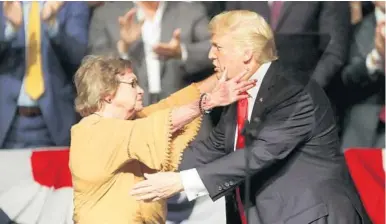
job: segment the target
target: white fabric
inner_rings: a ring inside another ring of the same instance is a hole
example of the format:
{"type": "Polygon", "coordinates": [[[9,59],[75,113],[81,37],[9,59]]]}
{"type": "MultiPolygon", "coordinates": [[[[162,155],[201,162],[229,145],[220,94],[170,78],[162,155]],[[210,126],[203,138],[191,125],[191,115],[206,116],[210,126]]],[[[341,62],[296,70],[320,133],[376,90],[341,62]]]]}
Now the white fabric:
{"type": "MultiPolygon", "coordinates": [[[[376,73],[376,71],[384,69],[384,62],[381,57],[381,56],[378,51],[375,48],[367,55],[366,60],[366,65],[370,78],[375,79],[378,77],[374,76],[376,73]],[[373,61],[372,59],[374,59],[374,63],[373,61]]],[[[378,24],[380,22],[385,20],[385,13],[382,12],[381,9],[377,8],[375,8],[374,15],[375,13],[376,24],[378,24]]]]}
{"type": "MultiPolygon", "coordinates": [[[[209,194],[198,173],[194,167],[193,169],[182,171],[180,173],[181,180],[186,194],[189,201],[191,201],[199,197],[209,194]]],[[[256,87],[253,88],[248,91],[250,98],[248,98],[248,120],[250,119],[255,101],[258,100],[262,101],[265,99],[259,98],[261,99],[256,99],[263,80],[272,62],[269,62],[262,65],[251,77],[251,79],[257,79],[256,87]]],[[[235,143],[234,148],[236,148],[237,132],[237,128],[236,126],[235,139],[235,143]]]]}
{"type": "Polygon", "coordinates": [[[34,180],[31,162],[31,157],[33,150],[26,149],[20,150],[0,150],[0,170],[4,172],[0,172],[0,207],[12,221],[22,224],[73,224],[72,218],[73,214],[73,190],[70,186],[57,189],[41,185],[34,180]]]}
{"type": "Polygon", "coordinates": [[[382,150],[382,158],[383,168],[385,172],[386,170],[386,150],[384,147],[382,150]]]}
{"type": "Polygon", "coordinates": [[[142,27],[142,38],[144,45],[145,58],[147,71],[148,82],[149,90],[148,88],[149,93],[154,93],[156,94],[161,92],[161,76],[160,61],[157,56],[153,51],[153,46],[160,42],[161,26],[162,17],[166,6],[167,2],[163,2],[161,1],[154,16],[153,20],[146,19],[143,12],[140,7],[138,7],[137,16],[138,20],[144,20],[144,23],[142,27]]]}

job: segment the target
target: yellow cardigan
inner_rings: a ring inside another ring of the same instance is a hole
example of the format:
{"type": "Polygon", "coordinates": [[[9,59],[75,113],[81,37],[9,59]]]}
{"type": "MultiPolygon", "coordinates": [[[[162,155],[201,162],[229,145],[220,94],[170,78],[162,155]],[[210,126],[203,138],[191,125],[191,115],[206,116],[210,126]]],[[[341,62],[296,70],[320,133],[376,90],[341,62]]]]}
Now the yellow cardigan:
{"type": "Polygon", "coordinates": [[[175,134],[171,135],[171,113],[172,107],[189,103],[200,98],[199,88],[192,84],[158,103],[145,108],[137,114],[138,118],[134,120],[123,120],[104,118],[97,115],[91,115],[82,119],[79,123],[73,126],[71,130],[70,167],[73,182],[74,194],[74,222],[80,224],[110,224],[165,223],[166,215],[166,200],[148,203],[137,201],[128,194],[134,184],[144,179],[143,174],[161,171],[175,171],[178,167],[183,151],[197,134],[201,123],[201,117],[196,119],[175,134]]]}

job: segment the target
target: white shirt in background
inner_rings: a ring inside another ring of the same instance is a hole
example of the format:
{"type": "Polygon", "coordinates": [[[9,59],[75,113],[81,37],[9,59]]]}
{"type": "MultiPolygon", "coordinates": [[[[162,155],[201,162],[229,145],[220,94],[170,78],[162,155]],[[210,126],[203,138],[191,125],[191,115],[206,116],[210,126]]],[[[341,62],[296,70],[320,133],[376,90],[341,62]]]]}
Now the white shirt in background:
{"type": "Polygon", "coordinates": [[[144,19],[144,23],[142,27],[142,40],[144,44],[144,49],[146,65],[148,81],[148,88],[149,86],[148,92],[153,94],[157,94],[161,92],[161,74],[160,61],[157,56],[157,54],[153,52],[153,46],[160,42],[161,28],[161,24],[163,15],[167,2],[160,1],[159,5],[155,14],[153,20],[145,19],[146,18],[141,8],[137,6],[137,18],[139,21],[144,19]]]}
{"type": "MultiPolygon", "coordinates": [[[[378,78],[373,76],[376,74],[377,74],[376,71],[384,69],[384,63],[386,62],[382,61],[382,60],[381,56],[378,51],[375,48],[367,55],[366,60],[366,66],[370,77],[375,79],[378,78]],[[372,58],[374,59],[375,63],[373,62],[372,58]]],[[[385,13],[384,13],[377,7],[376,7],[374,12],[376,21],[376,26],[380,21],[384,21],[385,19],[385,13]]]]}

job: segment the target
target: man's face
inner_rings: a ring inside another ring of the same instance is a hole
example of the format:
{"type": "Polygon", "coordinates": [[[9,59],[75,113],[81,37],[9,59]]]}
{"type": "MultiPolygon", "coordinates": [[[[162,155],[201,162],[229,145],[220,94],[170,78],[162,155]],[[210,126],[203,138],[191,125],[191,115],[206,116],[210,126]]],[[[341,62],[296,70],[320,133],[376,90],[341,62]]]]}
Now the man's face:
{"type": "Polygon", "coordinates": [[[220,73],[227,69],[227,75],[228,79],[234,77],[242,71],[243,67],[242,55],[240,53],[240,49],[237,49],[232,41],[232,36],[228,34],[222,35],[221,36],[214,34],[211,40],[212,45],[208,56],[213,62],[214,67],[215,65],[215,71],[220,73]]]}

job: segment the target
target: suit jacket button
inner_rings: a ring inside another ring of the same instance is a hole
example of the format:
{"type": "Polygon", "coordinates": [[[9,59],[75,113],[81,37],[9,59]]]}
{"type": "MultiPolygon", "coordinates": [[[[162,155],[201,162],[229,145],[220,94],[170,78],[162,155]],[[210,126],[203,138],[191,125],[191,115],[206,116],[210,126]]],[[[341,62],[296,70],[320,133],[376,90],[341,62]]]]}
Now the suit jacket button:
{"type": "Polygon", "coordinates": [[[225,187],[229,188],[228,187],[230,186],[228,182],[226,182],[225,185],[225,187]]]}
{"type": "Polygon", "coordinates": [[[218,188],[219,191],[222,191],[222,187],[220,185],[218,188]]]}
{"type": "Polygon", "coordinates": [[[229,185],[233,186],[232,185],[234,184],[233,181],[229,181],[229,185]]]}

